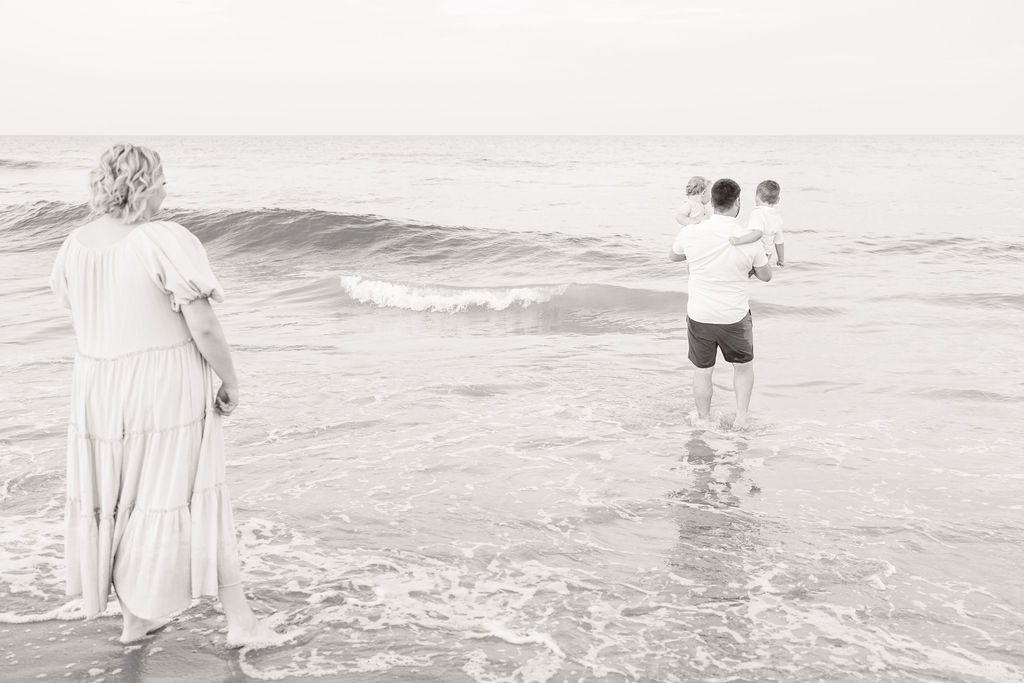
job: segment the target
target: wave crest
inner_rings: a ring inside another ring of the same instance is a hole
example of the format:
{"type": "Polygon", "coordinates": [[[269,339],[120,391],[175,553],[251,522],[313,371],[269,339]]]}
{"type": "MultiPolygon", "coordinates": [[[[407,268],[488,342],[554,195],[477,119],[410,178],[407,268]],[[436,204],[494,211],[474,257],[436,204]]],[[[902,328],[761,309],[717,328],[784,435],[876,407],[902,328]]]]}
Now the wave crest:
{"type": "Polygon", "coordinates": [[[500,288],[466,288],[431,286],[417,286],[345,275],[340,277],[341,286],[346,295],[361,303],[367,303],[384,308],[396,308],[415,311],[425,311],[449,313],[466,311],[471,308],[484,308],[500,311],[513,306],[528,307],[534,304],[545,303],[565,292],[569,285],[552,285],[500,288]]]}
{"type": "MultiPolygon", "coordinates": [[[[637,241],[629,237],[573,237],[554,232],[519,232],[479,227],[447,226],[391,219],[379,216],[315,210],[271,208],[239,210],[207,210],[185,209],[161,211],[154,219],[177,221],[196,235],[204,244],[222,254],[268,254],[278,259],[303,259],[311,255],[331,255],[335,262],[365,263],[369,260],[408,264],[456,261],[486,266],[490,264],[528,263],[533,267],[540,260],[553,259],[552,266],[567,261],[566,255],[585,258],[596,267],[617,267],[648,264],[650,260],[637,241]]],[[[39,202],[0,207],[0,230],[5,236],[0,251],[25,251],[56,246],[91,214],[87,206],[55,202],[39,202]]]]}

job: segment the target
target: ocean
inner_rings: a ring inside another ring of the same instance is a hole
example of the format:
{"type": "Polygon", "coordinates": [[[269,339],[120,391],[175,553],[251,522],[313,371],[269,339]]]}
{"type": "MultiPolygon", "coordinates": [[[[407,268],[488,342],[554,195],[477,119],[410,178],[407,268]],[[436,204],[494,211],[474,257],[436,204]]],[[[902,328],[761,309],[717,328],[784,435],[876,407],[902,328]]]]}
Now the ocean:
{"type": "Polygon", "coordinates": [[[1024,137],[230,137],[136,138],[161,153],[169,186],[162,218],[181,222],[204,242],[227,296],[218,308],[242,382],[242,405],[226,423],[229,472],[246,587],[256,609],[292,639],[274,649],[227,651],[217,603],[201,601],[149,641],[122,647],[116,605],[88,623],[63,592],[64,449],[74,340],[69,318],[46,287],[58,244],[87,217],[87,173],[114,137],[6,137],[0,148],[0,679],[119,681],[822,681],[1024,681],[1024,343],[1024,137]],[[686,265],[667,261],[686,179],[697,174],[741,183],[744,220],[762,178],[781,183],[787,262],[770,283],[750,284],[757,357],[750,430],[734,432],[731,368],[719,362],[711,427],[694,423],[685,334],[686,265]]]}

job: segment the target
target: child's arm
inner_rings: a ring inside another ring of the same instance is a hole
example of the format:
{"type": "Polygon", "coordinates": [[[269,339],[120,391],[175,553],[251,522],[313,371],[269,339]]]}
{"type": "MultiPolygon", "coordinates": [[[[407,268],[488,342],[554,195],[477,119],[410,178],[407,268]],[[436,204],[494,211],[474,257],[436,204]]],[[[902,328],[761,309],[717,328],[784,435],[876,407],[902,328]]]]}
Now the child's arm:
{"type": "Polygon", "coordinates": [[[752,229],[738,236],[731,236],[729,239],[730,243],[734,245],[750,244],[759,241],[763,235],[763,230],[752,229]]]}
{"type": "Polygon", "coordinates": [[[730,243],[734,245],[752,244],[762,239],[766,226],[764,217],[759,211],[755,210],[751,214],[748,225],[748,231],[737,236],[733,236],[729,238],[730,243]]]}
{"type": "Polygon", "coordinates": [[[775,231],[773,234],[777,254],[778,264],[780,267],[784,267],[784,235],[781,222],[781,220],[775,227],[775,231]]]}

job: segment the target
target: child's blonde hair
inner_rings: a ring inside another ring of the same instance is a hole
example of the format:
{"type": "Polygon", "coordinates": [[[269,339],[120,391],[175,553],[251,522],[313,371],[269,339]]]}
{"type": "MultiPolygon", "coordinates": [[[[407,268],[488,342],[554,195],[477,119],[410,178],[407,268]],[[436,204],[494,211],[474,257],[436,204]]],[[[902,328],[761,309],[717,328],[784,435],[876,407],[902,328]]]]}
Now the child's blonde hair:
{"type": "Polygon", "coordinates": [[[689,196],[694,196],[703,194],[710,184],[709,180],[700,176],[693,176],[688,182],[686,186],[686,194],[689,196]]]}
{"type": "Polygon", "coordinates": [[[780,195],[780,187],[778,183],[772,180],[764,180],[757,186],[756,193],[756,198],[761,201],[771,206],[777,205],[780,195]]]}
{"type": "Polygon", "coordinates": [[[97,213],[110,215],[130,223],[137,222],[145,213],[149,196],[157,187],[156,182],[162,172],[161,160],[156,152],[148,148],[129,144],[116,144],[104,152],[97,167],[91,171],[89,179],[92,195],[90,206],[97,213]]]}

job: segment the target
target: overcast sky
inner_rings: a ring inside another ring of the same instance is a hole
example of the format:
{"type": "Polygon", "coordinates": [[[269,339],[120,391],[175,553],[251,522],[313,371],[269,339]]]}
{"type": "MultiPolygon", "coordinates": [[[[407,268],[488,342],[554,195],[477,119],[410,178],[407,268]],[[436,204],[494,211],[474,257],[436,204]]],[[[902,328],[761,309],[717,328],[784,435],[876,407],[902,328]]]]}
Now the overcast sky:
{"type": "Polygon", "coordinates": [[[852,2],[785,0],[0,0],[0,134],[611,134],[1024,133],[1024,3],[1019,0],[859,0],[852,2]]]}

